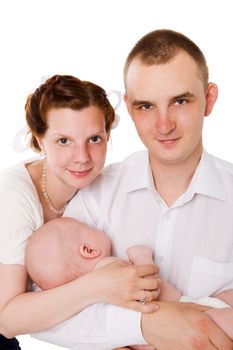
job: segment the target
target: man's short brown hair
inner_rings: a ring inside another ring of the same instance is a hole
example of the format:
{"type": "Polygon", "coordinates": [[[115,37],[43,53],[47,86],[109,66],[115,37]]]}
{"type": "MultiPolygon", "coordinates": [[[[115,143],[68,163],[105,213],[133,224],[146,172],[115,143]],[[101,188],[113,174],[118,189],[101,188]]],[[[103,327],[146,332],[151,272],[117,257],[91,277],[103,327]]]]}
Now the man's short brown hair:
{"type": "Polygon", "coordinates": [[[207,86],[209,77],[207,64],[204,55],[198,46],[186,36],[178,32],[172,30],[166,29],[161,29],[150,32],[141,38],[136,44],[130,52],[126,60],[124,70],[124,78],[125,80],[130,65],[135,58],[137,58],[144,64],[148,66],[164,64],[168,62],[175,57],[178,52],[183,51],[187,52],[194,60],[198,66],[200,70],[201,77],[205,86],[207,86]]]}

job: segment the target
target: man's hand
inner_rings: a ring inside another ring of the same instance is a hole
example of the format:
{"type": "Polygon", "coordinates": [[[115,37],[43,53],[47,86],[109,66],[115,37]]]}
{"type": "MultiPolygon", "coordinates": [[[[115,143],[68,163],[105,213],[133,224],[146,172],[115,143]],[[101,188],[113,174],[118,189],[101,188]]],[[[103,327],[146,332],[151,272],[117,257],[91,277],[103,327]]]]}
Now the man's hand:
{"type": "Polygon", "coordinates": [[[203,312],[207,310],[207,307],[189,303],[163,302],[156,301],[156,304],[160,306],[159,310],[151,314],[142,314],[142,332],[145,339],[148,343],[153,345],[158,350],[212,350],[216,349],[223,350],[233,350],[233,343],[219,327],[203,312]]]}

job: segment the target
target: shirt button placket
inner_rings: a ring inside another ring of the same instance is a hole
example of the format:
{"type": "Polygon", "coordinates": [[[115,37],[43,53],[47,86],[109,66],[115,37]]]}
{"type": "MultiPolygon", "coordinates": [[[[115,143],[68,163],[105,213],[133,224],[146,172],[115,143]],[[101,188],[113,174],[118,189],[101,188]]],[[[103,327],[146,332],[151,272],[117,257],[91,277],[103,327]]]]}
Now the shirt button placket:
{"type": "Polygon", "coordinates": [[[173,231],[172,222],[173,222],[172,217],[171,211],[169,208],[167,211],[163,213],[159,227],[159,229],[157,237],[155,250],[157,259],[156,260],[160,267],[161,273],[165,277],[168,273],[170,259],[172,242],[173,231]]]}

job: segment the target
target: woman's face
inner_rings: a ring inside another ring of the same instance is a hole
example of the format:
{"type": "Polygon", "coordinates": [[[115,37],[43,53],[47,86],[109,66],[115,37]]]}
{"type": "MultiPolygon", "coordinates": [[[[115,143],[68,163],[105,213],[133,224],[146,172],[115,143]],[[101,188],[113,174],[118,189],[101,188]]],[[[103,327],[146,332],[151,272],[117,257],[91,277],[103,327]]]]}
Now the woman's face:
{"type": "Polygon", "coordinates": [[[80,110],[73,110],[69,108],[65,108],[51,109],[47,114],[47,120],[48,128],[44,136],[38,139],[41,149],[47,153],[46,161],[47,171],[47,181],[58,181],[64,185],[71,187],[77,190],[85,187],[89,185],[101,171],[104,165],[106,155],[108,136],[105,129],[105,120],[103,111],[99,108],[95,106],[91,106],[80,110]]]}

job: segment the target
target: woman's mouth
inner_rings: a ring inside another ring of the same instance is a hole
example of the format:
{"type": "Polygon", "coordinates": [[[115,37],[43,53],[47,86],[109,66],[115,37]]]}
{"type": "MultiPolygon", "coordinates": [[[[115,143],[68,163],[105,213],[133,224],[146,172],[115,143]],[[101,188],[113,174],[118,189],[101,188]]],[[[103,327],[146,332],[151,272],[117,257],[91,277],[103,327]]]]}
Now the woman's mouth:
{"type": "Polygon", "coordinates": [[[70,173],[74,176],[78,178],[84,177],[88,175],[89,175],[89,174],[92,170],[92,168],[89,169],[80,171],[69,170],[70,173]]]}

